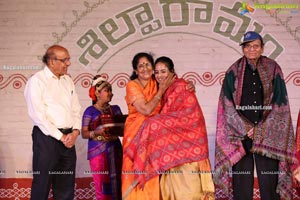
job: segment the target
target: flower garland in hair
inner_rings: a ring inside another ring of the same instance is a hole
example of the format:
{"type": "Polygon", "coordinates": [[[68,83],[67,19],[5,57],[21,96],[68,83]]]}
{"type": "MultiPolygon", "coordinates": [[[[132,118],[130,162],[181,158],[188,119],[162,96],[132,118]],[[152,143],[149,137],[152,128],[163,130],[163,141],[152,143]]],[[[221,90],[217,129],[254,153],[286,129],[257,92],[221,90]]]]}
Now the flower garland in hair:
{"type": "Polygon", "coordinates": [[[99,77],[96,79],[92,81],[92,86],[97,86],[95,85],[101,81],[106,81],[106,79],[100,76],[101,77],[99,77]]]}
{"type": "Polygon", "coordinates": [[[101,81],[106,82],[106,80],[102,77],[101,76],[96,79],[92,81],[91,86],[89,90],[89,95],[92,100],[95,101],[97,100],[95,93],[96,91],[96,87],[95,87],[97,83],[99,83],[101,81]]]}

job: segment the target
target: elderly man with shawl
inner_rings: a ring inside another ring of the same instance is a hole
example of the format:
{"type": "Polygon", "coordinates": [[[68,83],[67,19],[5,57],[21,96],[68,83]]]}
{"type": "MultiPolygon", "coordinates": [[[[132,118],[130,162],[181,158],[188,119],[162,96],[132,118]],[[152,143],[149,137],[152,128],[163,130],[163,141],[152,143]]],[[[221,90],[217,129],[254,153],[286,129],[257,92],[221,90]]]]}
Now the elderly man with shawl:
{"type": "Polygon", "coordinates": [[[266,200],[292,199],[292,173],[291,166],[297,162],[295,155],[295,144],[289,104],[286,87],[280,66],[273,60],[262,55],[264,48],[263,38],[256,32],[250,31],[244,34],[244,38],[241,44],[244,56],[238,60],[227,70],[221,91],[218,105],[216,138],[215,161],[215,171],[214,178],[216,185],[220,188],[228,195],[231,184],[230,177],[232,174],[233,200],[252,200],[253,194],[254,170],[256,169],[260,191],[261,199],[266,200]]]}

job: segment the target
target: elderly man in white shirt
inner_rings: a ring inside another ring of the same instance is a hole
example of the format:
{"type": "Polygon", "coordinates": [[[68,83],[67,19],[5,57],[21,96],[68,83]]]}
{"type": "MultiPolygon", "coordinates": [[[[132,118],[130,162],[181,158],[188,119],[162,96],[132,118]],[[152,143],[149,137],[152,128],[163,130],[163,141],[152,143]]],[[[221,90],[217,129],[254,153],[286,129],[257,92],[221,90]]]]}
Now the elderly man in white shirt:
{"type": "Polygon", "coordinates": [[[74,199],[75,176],[76,158],[75,142],[80,133],[81,123],[81,117],[80,113],[81,109],[73,81],[67,74],[68,67],[70,66],[70,57],[67,49],[61,46],[55,45],[48,48],[42,60],[47,66],[42,70],[33,75],[27,82],[24,94],[27,104],[29,115],[34,125],[32,133],[33,147],[33,179],[31,191],[31,200],[47,200],[48,197],[51,184],[52,186],[54,200],[69,200],[74,199]]]}

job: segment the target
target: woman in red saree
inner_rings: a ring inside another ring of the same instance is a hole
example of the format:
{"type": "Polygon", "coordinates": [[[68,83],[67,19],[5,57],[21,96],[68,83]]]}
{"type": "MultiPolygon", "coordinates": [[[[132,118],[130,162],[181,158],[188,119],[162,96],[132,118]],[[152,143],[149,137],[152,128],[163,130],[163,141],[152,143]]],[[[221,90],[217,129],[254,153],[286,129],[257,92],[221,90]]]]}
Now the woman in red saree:
{"type": "Polygon", "coordinates": [[[168,86],[173,81],[171,77],[161,84],[158,90],[157,83],[153,75],[153,69],[154,63],[153,58],[150,54],[141,52],[135,55],[132,61],[132,65],[134,71],[126,87],[126,97],[125,97],[128,107],[128,116],[126,120],[124,128],[123,147],[123,154],[122,177],[122,199],[131,200],[159,200],[159,181],[158,177],[154,177],[145,184],[143,189],[136,187],[135,179],[134,179],[136,172],[133,167],[134,165],[133,161],[126,155],[127,149],[143,122],[149,117],[159,112],[160,108],[160,99],[168,86]]]}
{"type": "MultiPolygon", "coordinates": [[[[208,153],[208,142],[206,128],[204,118],[199,104],[195,94],[185,89],[187,84],[185,80],[177,78],[175,80],[162,97],[162,108],[160,113],[150,117],[145,121],[135,136],[125,152],[134,163],[133,169],[138,172],[134,177],[137,186],[143,188],[148,180],[160,177],[160,181],[161,199],[176,199],[181,200],[188,199],[214,199],[214,189],[208,153]]],[[[155,63],[155,76],[159,84],[174,71],[174,66],[172,60],[166,57],[159,57],[155,63]]]]}

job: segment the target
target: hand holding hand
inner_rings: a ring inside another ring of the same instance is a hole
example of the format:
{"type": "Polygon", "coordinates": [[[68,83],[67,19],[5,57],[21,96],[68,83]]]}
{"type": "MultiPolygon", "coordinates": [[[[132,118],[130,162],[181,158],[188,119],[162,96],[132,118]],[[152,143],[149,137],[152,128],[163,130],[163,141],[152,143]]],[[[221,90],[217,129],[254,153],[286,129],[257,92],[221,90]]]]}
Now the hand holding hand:
{"type": "Polygon", "coordinates": [[[195,92],[195,86],[193,82],[192,81],[188,81],[188,84],[186,86],[186,90],[188,90],[190,92],[195,92]]]}
{"type": "Polygon", "coordinates": [[[65,146],[65,147],[70,148],[72,148],[75,144],[77,138],[79,134],[77,130],[73,130],[73,132],[69,134],[66,135],[64,134],[61,140],[65,146]]]}

